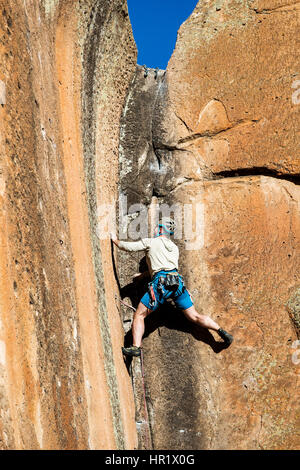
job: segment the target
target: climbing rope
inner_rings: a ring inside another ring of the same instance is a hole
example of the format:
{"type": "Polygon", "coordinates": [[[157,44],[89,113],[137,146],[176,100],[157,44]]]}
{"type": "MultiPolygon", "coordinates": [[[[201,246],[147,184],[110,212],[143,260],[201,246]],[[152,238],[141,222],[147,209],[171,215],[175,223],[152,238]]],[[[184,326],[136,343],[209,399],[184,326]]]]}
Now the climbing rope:
{"type": "MultiPolygon", "coordinates": [[[[120,303],[127,307],[128,308],[132,309],[135,313],[136,309],[132,306],[129,304],[125,302],[120,298],[119,299],[120,303]]],[[[117,296],[116,297],[117,299],[117,296]]]]}
{"type": "Polygon", "coordinates": [[[149,418],[147,405],[146,398],[145,384],[144,373],[144,366],[143,349],[141,349],[141,357],[140,355],[141,369],[142,378],[143,390],[144,407],[145,415],[145,421],[147,425],[147,429],[148,431],[146,434],[147,437],[146,442],[146,449],[150,449],[150,445],[151,439],[150,431],[149,418]]]}
{"type": "MultiPolygon", "coordinates": [[[[150,431],[149,417],[146,398],[145,379],[144,366],[144,362],[143,349],[141,348],[140,362],[141,368],[142,385],[143,391],[143,401],[144,405],[145,421],[147,428],[148,431],[145,436],[146,436],[146,449],[150,449],[151,438],[150,431]]],[[[132,309],[135,313],[136,309],[134,307],[129,304],[125,302],[120,298],[119,299],[120,303],[124,305],[126,307],[132,309]]],[[[133,376],[132,368],[131,366],[131,373],[133,376]]],[[[115,295],[116,299],[118,298],[117,294],[116,296],[115,295]]]]}

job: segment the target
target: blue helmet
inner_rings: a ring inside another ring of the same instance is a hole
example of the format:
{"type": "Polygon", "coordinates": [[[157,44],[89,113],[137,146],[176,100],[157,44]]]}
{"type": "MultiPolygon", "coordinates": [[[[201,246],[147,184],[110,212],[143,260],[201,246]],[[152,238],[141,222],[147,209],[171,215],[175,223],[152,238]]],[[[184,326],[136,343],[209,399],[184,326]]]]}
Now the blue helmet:
{"type": "Polygon", "coordinates": [[[174,220],[168,217],[163,217],[158,225],[158,227],[162,227],[168,234],[173,235],[175,230],[175,224],[174,220]]]}

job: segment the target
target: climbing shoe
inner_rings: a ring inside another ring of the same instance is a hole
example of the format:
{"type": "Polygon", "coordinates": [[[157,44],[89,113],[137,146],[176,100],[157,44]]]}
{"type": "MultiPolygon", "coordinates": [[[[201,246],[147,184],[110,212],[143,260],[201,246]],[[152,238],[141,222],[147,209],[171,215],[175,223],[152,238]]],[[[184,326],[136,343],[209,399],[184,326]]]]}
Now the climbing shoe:
{"type": "Polygon", "coordinates": [[[140,356],[141,354],[141,348],[136,346],[132,346],[125,348],[126,347],[122,347],[122,350],[123,354],[130,356],[140,356]]]}
{"type": "Polygon", "coordinates": [[[229,334],[229,333],[224,330],[220,328],[217,332],[219,335],[224,341],[228,347],[233,341],[233,336],[229,334]]]}

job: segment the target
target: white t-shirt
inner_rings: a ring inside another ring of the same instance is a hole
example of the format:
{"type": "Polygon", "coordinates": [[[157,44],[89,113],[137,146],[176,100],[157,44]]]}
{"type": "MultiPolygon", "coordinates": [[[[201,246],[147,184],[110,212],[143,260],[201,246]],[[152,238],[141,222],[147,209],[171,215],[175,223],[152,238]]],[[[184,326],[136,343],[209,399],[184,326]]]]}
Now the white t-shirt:
{"type": "Polygon", "coordinates": [[[162,236],[154,238],[144,238],[138,241],[132,242],[119,241],[119,248],[126,251],[145,251],[148,267],[152,277],[157,272],[163,270],[169,270],[178,269],[179,251],[178,247],[169,238],[162,236]]]}

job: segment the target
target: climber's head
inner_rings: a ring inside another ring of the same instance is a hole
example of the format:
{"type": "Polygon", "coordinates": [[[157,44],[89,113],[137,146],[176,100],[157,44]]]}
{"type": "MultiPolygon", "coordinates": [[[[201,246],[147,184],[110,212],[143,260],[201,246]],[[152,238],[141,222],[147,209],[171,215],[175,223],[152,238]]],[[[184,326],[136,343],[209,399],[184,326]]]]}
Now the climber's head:
{"type": "Polygon", "coordinates": [[[156,226],[154,234],[155,237],[164,236],[170,236],[174,234],[175,228],[175,224],[174,220],[168,217],[163,217],[158,225],[156,226]]]}

